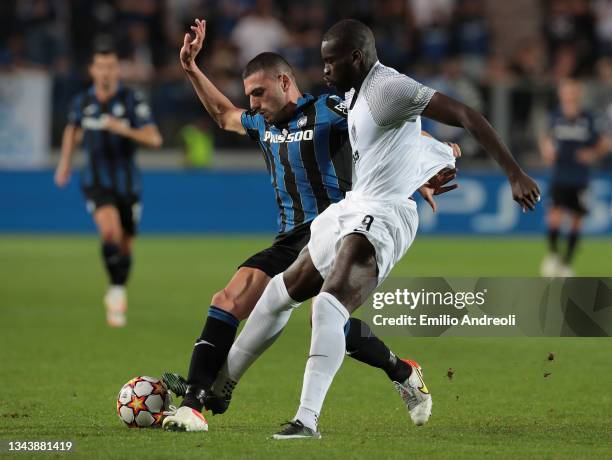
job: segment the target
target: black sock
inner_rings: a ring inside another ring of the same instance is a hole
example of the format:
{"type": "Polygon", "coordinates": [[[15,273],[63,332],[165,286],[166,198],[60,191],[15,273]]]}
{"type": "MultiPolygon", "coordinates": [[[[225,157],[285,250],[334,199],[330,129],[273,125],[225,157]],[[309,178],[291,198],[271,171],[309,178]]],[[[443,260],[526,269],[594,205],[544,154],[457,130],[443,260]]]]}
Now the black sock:
{"type": "Polygon", "coordinates": [[[225,361],[235,338],[236,332],[240,321],[230,313],[214,306],[210,306],[207,319],[201,335],[195,344],[189,369],[187,393],[182,404],[202,411],[203,403],[203,397],[212,385],[225,361]]]}
{"type": "Polygon", "coordinates": [[[129,276],[132,263],[132,258],[131,254],[121,254],[120,257],[119,262],[117,266],[116,278],[117,284],[125,285],[127,283],[129,276]]]}
{"type": "Polygon", "coordinates": [[[578,232],[571,232],[568,236],[567,249],[564,260],[565,263],[569,265],[573,258],[575,250],[577,246],[579,240],[579,236],[580,236],[578,232]]]}
{"type": "Polygon", "coordinates": [[[549,249],[551,253],[557,253],[558,249],[559,229],[549,229],[548,234],[549,249]]]}
{"type": "Polygon", "coordinates": [[[375,336],[368,325],[362,321],[356,318],[350,318],[345,326],[346,344],[347,353],[353,358],[367,364],[381,369],[385,371],[390,379],[394,381],[403,382],[410,376],[412,370],[410,366],[396,357],[396,356],[379,338],[375,336]]]}
{"type": "Polygon", "coordinates": [[[116,285],[125,285],[129,276],[132,259],[130,254],[122,254],[119,246],[113,243],[103,243],[102,248],[102,253],[104,260],[106,269],[110,279],[111,284],[116,285]]]}

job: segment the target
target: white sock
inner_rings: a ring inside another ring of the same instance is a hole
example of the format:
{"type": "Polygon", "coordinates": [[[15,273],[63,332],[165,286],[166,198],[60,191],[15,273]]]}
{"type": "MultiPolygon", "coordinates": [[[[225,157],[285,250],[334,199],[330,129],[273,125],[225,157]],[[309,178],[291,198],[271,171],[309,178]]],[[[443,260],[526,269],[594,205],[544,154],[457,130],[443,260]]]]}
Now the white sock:
{"type": "Polygon", "coordinates": [[[310,353],[305,372],[299,408],[294,420],[300,420],[306,427],[316,430],[318,418],[326,395],[334,377],[344,358],[346,345],[345,343],[344,326],[349,317],[347,309],[332,295],[326,292],[321,292],[313,302],[312,331],[310,353]]]}
{"type": "Polygon", "coordinates": [[[214,384],[215,394],[221,395],[227,393],[224,389],[229,388],[230,395],[233,387],[256,359],[277,339],[287,323],[292,312],[300,303],[293,300],[288,293],[281,273],[275,276],[267,286],[238,337],[230,349],[227,359],[214,384]]]}
{"type": "Polygon", "coordinates": [[[107,294],[111,296],[125,296],[126,294],[126,289],[124,285],[110,285],[107,291],[107,294]]]}

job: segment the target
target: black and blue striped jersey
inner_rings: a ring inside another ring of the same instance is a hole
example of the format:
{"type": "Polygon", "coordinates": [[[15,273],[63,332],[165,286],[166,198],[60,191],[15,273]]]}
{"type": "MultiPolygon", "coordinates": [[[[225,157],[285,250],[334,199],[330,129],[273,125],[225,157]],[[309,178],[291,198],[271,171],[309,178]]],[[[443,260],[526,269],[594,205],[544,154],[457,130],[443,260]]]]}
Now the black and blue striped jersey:
{"type": "Polygon", "coordinates": [[[565,117],[560,110],[552,113],[550,125],[551,135],[557,153],[552,172],[551,182],[560,185],[583,187],[587,186],[590,178],[590,166],[580,161],[578,154],[581,149],[594,147],[598,142],[600,135],[595,118],[589,112],[582,112],[574,118],[565,117]]]}
{"type": "Polygon", "coordinates": [[[295,113],[289,121],[273,125],[265,121],[263,115],[253,111],[245,111],[242,116],[242,124],[249,136],[258,143],[262,151],[275,193],[279,211],[279,233],[287,232],[299,225],[312,220],[332,203],[340,201],[351,186],[352,163],[347,128],[347,112],[343,100],[337,96],[326,94],[316,97],[306,93],[302,98],[298,99],[295,113]]]}
{"type": "Polygon", "coordinates": [[[81,184],[84,188],[95,187],[109,189],[120,195],[131,196],[140,194],[141,188],[140,173],[135,162],[136,143],[129,139],[112,133],[104,128],[105,117],[112,116],[134,128],[140,128],[153,122],[150,109],[140,93],[121,85],[115,95],[109,100],[103,103],[96,98],[95,91],[93,86],[76,97],[69,114],[68,122],[83,129],[83,147],[86,154],[86,162],[81,173],[81,184]]]}

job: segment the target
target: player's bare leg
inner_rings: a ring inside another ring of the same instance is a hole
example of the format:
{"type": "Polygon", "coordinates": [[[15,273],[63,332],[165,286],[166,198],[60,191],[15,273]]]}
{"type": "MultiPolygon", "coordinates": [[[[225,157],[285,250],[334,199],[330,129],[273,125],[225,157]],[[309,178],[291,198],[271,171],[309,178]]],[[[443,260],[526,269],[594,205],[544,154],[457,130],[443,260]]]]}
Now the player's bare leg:
{"type": "MultiPolygon", "coordinates": [[[[175,374],[166,373],[163,377],[169,387],[177,394],[185,397],[183,404],[199,411],[203,410],[203,402],[226,359],[236,334],[240,321],[248,317],[270,281],[270,277],[266,273],[259,269],[251,267],[240,267],[225,288],[213,295],[204,327],[200,336],[194,345],[187,380],[175,374]]],[[[215,400],[210,403],[213,407],[208,407],[215,413],[224,412],[225,401],[221,400],[215,406],[215,400]]]]}
{"type": "Polygon", "coordinates": [[[108,324],[113,327],[122,327],[126,325],[127,296],[125,286],[129,271],[130,259],[125,250],[131,247],[131,238],[124,235],[118,210],[115,206],[109,205],[100,206],[94,213],[93,217],[102,241],[102,254],[110,281],[110,286],[104,298],[106,309],[106,315],[108,324]]]}
{"type": "Polygon", "coordinates": [[[239,320],[244,320],[249,316],[271,278],[260,269],[248,267],[240,267],[225,288],[214,294],[211,301],[213,305],[231,314],[239,320]]]}
{"type": "Polygon", "coordinates": [[[329,274],[322,285],[321,292],[313,301],[311,346],[305,373],[300,405],[296,417],[272,437],[276,439],[319,438],[318,426],[318,418],[324,398],[334,377],[342,362],[346,347],[344,328],[351,314],[367,297],[377,284],[377,266],[374,248],[363,235],[351,234],[344,238],[334,260],[334,264],[329,274]]]}
{"type": "MultiPolygon", "coordinates": [[[[299,410],[293,420],[280,432],[274,435],[274,439],[316,438],[321,437],[317,430],[318,419],[324,399],[333,379],[343,360],[345,348],[344,326],[350,316],[367,298],[376,287],[378,276],[375,249],[363,234],[350,234],[344,238],[336,256],[330,273],[323,284],[321,292],[313,301],[313,313],[311,347],[305,373],[299,410]]],[[[404,382],[395,382],[397,388],[409,409],[413,421],[419,425],[426,422],[431,412],[431,398],[422,380],[420,366],[413,362],[405,361],[412,371],[404,382]]]]}
{"type": "Polygon", "coordinates": [[[558,276],[562,263],[561,259],[559,255],[558,242],[560,233],[560,229],[564,214],[562,208],[556,206],[552,206],[547,213],[548,239],[549,251],[542,262],[540,270],[542,276],[547,277],[553,277],[558,276]]]}

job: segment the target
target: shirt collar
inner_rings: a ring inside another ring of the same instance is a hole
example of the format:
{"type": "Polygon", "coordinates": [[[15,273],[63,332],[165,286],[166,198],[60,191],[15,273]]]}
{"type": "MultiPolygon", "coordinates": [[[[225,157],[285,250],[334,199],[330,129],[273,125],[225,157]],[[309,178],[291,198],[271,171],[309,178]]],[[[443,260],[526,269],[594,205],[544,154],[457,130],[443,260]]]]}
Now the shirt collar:
{"type": "Polygon", "coordinates": [[[364,79],[361,86],[363,87],[363,84],[371,77],[374,72],[376,68],[382,65],[378,59],[372,66],[368,73],[364,79]]]}
{"type": "Polygon", "coordinates": [[[308,93],[303,93],[302,97],[298,98],[297,103],[296,101],[296,106],[298,109],[309,103],[315,99],[316,98],[312,95],[308,93]]]}

